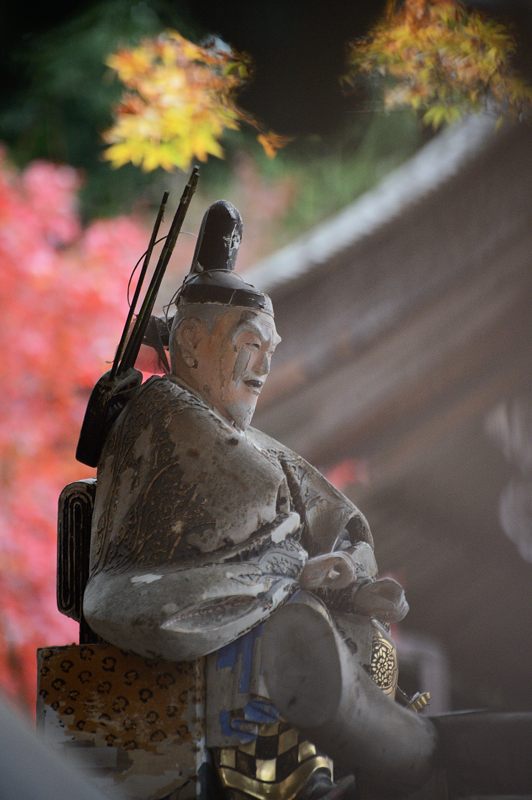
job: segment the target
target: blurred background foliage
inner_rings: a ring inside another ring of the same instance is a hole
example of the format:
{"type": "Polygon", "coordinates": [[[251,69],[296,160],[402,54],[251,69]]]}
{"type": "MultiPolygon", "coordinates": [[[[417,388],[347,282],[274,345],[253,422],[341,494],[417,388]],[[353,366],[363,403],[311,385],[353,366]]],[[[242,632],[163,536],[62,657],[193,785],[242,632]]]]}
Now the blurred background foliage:
{"type": "Polygon", "coordinates": [[[172,3],[159,1],[131,3],[126,0],[111,0],[87,5],[77,14],[71,14],[55,26],[39,28],[39,19],[35,30],[23,33],[18,41],[11,44],[12,87],[0,107],[0,137],[9,147],[11,156],[17,165],[23,166],[33,159],[42,158],[59,163],[66,163],[82,170],[85,178],[81,194],[82,217],[109,216],[128,209],[145,193],[159,195],[159,188],[152,189],[159,176],[146,176],[131,165],[115,172],[101,158],[102,148],[101,133],[111,125],[113,108],[122,89],[105,63],[106,57],[120,46],[136,44],[141,37],[157,35],[166,25],[174,24],[190,35],[189,27],[184,19],[177,17],[172,3]]]}
{"type": "MultiPolygon", "coordinates": [[[[169,177],[160,170],[147,175],[129,164],[115,171],[102,158],[102,134],[111,124],[113,107],[121,93],[120,84],[104,61],[117,47],[130,46],[171,26],[197,42],[212,32],[193,21],[185,6],[160,0],[133,3],[126,0],[113,0],[90,5],[49,30],[37,30],[11,45],[11,68],[18,75],[0,106],[0,139],[8,145],[12,160],[21,167],[38,157],[82,169],[84,181],[80,196],[82,218],[109,216],[145,205],[156,205],[169,177]]],[[[204,194],[234,193],[235,169],[243,152],[248,154],[266,185],[290,177],[293,188],[291,208],[285,208],[279,233],[283,241],[330,214],[373,184],[382,174],[410,155],[426,135],[414,115],[409,111],[390,114],[363,110],[352,100],[342,101],[339,83],[340,69],[329,89],[343,105],[342,114],[330,121],[337,127],[326,134],[305,130],[272,162],[263,156],[252,132],[231,133],[224,139],[225,161],[212,159],[202,168],[201,189],[204,194]]]]}

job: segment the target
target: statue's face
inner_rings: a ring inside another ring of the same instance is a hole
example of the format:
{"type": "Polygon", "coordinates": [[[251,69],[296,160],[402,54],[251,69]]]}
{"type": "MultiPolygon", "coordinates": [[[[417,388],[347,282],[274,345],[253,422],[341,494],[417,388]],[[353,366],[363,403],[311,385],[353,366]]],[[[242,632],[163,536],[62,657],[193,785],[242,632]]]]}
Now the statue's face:
{"type": "Polygon", "coordinates": [[[201,332],[195,348],[197,367],[191,371],[191,379],[206,401],[224,417],[243,431],[250,423],[254,413],[257,401],[270,370],[271,358],[280,339],[276,331],[273,319],[269,314],[234,306],[218,317],[210,331],[204,322],[201,326],[201,332]]]}

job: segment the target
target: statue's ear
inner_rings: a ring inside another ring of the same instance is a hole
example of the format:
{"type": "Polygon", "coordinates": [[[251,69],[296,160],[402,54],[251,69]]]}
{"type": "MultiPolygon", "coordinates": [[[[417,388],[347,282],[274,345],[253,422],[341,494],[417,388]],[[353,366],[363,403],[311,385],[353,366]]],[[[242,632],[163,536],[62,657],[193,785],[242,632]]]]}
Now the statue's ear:
{"type": "Polygon", "coordinates": [[[195,352],[200,342],[205,334],[205,326],[203,322],[196,318],[187,318],[180,323],[176,333],[177,340],[181,351],[184,355],[195,352]]]}

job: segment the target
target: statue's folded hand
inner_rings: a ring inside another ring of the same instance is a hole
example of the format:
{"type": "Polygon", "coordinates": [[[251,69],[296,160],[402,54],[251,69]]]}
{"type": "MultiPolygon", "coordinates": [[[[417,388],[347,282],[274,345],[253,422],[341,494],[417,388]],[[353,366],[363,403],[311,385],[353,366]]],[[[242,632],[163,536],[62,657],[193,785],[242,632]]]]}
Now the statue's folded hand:
{"type": "Polygon", "coordinates": [[[307,590],[320,589],[343,589],[353,584],[356,580],[355,566],[347,553],[341,552],[334,552],[310,558],[306,563],[300,575],[299,581],[300,587],[307,590]]]}
{"type": "Polygon", "coordinates": [[[368,581],[360,586],[355,593],[353,610],[357,613],[367,616],[375,617],[384,623],[399,622],[404,618],[410,609],[403,588],[396,580],[389,578],[381,578],[372,582],[368,581]]]}
{"type": "Polygon", "coordinates": [[[408,612],[409,608],[404,591],[400,584],[392,578],[377,578],[377,566],[372,548],[367,542],[359,542],[347,550],[337,550],[327,554],[314,557],[307,561],[300,575],[299,584],[301,588],[316,592],[328,606],[369,617],[374,617],[385,623],[401,621],[408,612]]]}
{"type": "Polygon", "coordinates": [[[373,578],[377,573],[377,566],[371,546],[365,542],[359,542],[348,550],[338,550],[309,559],[305,565],[299,580],[301,588],[308,590],[322,589],[341,590],[373,578]]]}

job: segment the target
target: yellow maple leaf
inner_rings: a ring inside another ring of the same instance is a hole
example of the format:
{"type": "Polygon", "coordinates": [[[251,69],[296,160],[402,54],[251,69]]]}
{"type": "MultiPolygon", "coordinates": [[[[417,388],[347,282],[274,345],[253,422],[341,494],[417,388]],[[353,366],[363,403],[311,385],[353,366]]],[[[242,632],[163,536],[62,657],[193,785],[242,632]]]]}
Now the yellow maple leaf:
{"type": "Polygon", "coordinates": [[[271,131],[259,134],[257,138],[268,158],[274,158],[278,150],[287,145],[291,141],[291,137],[279,135],[271,131]]]}
{"type": "Polygon", "coordinates": [[[108,146],[103,156],[116,168],[129,161],[147,171],[160,167],[167,170],[174,168],[187,169],[194,158],[204,161],[210,156],[224,157],[220,140],[226,130],[239,128],[243,123],[257,130],[259,141],[270,157],[287,142],[287,138],[264,130],[258,122],[239,108],[235,96],[251,75],[251,65],[247,57],[219,44],[200,46],[184,38],[178,31],[170,30],[153,39],[145,39],[136,48],[122,49],[108,58],[107,63],[117,74],[125,88],[124,95],[114,110],[114,124],[102,135],[108,146]]]}
{"type": "Polygon", "coordinates": [[[384,17],[364,40],[350,43],[348,59],[349,70],[342,78],[343,85],[354,86],[360,73],[384,81],[384,102],[386,108],[409,106],[423,112],[423,121],[435,127],[455,121],[466,113],[484,108],[509,116],[519,116],[532,110],[531,89],[512,69],[510,58],[516,47],[514,39],[505,27],[476,11],[470,11],[458,0],[388,0],[384,17]]]}

